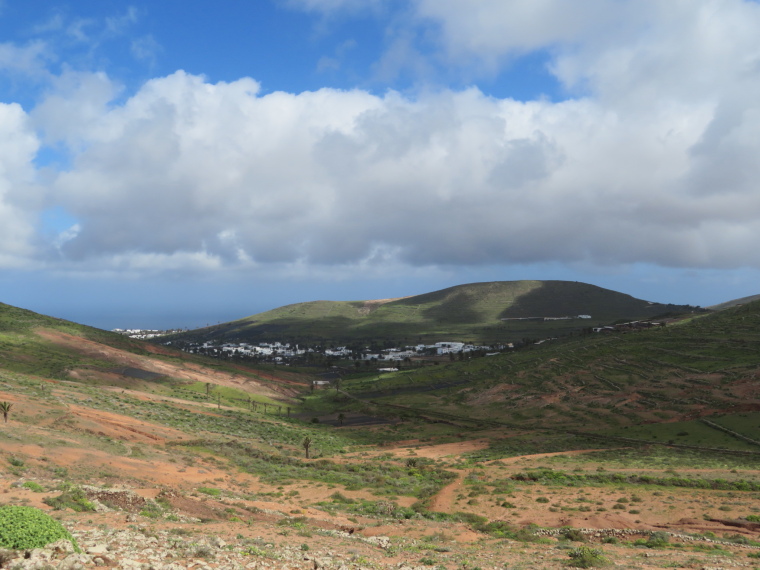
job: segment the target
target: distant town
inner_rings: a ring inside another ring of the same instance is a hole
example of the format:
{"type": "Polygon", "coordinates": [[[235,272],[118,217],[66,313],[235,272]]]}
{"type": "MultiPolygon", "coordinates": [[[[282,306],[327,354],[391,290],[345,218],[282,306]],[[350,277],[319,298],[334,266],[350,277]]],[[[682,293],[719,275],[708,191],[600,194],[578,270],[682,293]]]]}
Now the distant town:
{"type": "MultiPolygon", "coordinates": [[[[386,348],[379,350],[366,347],[358,349],[345,346],[329,347],[314,347],[278,342],[264,342],[256,344],[224,342],[226,343],[208,342],[199,343],[166,341],[161,344],[173,346],[185,352],[219,358],[240,359],[279,363],[285,363],[295,360],[312,360],[317,359],[362,361],[373,362],[407,362],[416,358],[436,356],[460,357],[466,355],[476,356],[492,355],[515,347],[512,343],[496,345],[477,345],[454,341],[439,342],[432,344],[420,344],[412,346],[386,348]]],[[[112,332],[139,339],[153,339],[181,332],[181,330],[121,329],[113,329],[112,332]]]]}
{"type": "MultiPolygon", "coordinates": [[[[398,347],[387,347],[380,349],[376,347],[336,346],[324,347],[319,345],[311,346],[279,342],[262,342],[257,344],[225,342],[199,342],[166,340],[163,344],[189,353],[218,358],[244,360],[288,365],[290,362],[341,361],[351,360],[357,363],[408,362],[430,359],[441,359],[447,357],[452,360],[493,355],[515,348],[514,342],[495,345],[477,345],[454,341],[443,341],[432,344],[421,344],[398,347]]],[[[631,321],[600,327],[590,327],[586,330],[591,333],[624,333],[660,326],[665,326],[665,322],[631,321]]],[[[133,338],[148,340],[183,332],[183,329],[156,330],[150,329],[114,329],[111,331],[133,338]]],[[[569,317],[526,317],[514,320],[540,319],[545,320],[578,319],[590,319],[588,314],[569,317]]],[[[539,345],[557,338],[531,339],[528,344],[539,345]]]]}

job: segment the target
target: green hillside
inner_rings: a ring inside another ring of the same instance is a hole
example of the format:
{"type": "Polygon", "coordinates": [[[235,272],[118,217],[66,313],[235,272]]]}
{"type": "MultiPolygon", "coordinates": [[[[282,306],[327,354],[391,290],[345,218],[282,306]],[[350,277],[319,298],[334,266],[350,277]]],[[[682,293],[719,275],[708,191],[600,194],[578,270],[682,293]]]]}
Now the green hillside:
{"type": "MultiPolygon", "coordinates": [[[[743,431],[746,436],[758,440],[757,423],[760,419],[760,300],[716,313],[699,315],[672,325],[633,332],[583,335],[531,346],[500,355],[385,374],[343,379],[341,386],[352,397],[394,413],[426,414],[448,420],[465,418],[505,425],[537,428],[551,426],[558,429],[592,431],[626,437],[631,426],[669,422],[689,422],[705,416],[742,413],[751,415],[743,431]],[[409,411],[401,412],[388,405],[408,407],[409,411]]],[[[679,433],[712,431],[703,426],[698,429],[670,424],[667,440],[679,433]]],[[[368,405],[349,398],[334,405],[340,406],[368,405]]],[[[656,440],[659,428],[647,431],[656,440]]],[[[707,445],[706,440],[692,443],[707,445]]]]}
{"type": "Polygon", "coordinates": [[[270,402],[281,398],[287,400],[292,390],[282,390],[280,381],[286,382],[288,386],[306,385],[306,381],[297,374],[284,372],[276,377],[268,373],[263,375],[256,370],[182,352],[95,328],[39,314],[23,309],[0,303],[0,382],[15,380],[51,382],[69,381],[96,386],[112,386],[162,392],[168,395],[194,398],[206,390],[206,382],[218,385],[215,393],[221,400],[252,399],[262,402],[270,402]]]}
{"type": "Polygon", "coordinates": [[[187,340],[218,340],[242,342],[272,341],[349,343],[356,341],[427,342],[443,340],[456,340],[486,343],[518,341],[526,337],[535,338],[567,334],[585,328],[620,320],[646,319],[670,313],[692,312],[694,307],[653,303],[588,284],[564,281],[507,281],[461,285],[430,293],[392,300],[339,302],[335,301],[317,301],[290,305],[235,321],[184,333],[175,338],[187,340]],[[546,318],[573,317],[590,314],[591,319],[542,320],[546,318]]]}
{"type": "Polygon", "coordinates": [[[79,351],[45,340],[36,333],[40,330],[47,330],[107,345],[131,352],[147,354],[145,344],[114,333],[39,314],[34,312],[0,303],[0,371],[11,371],[59,379],[67,378],[68,370],[75,366],[112,365],[105,359],[99,359],[93,355],[85,356],[79,351]]]}

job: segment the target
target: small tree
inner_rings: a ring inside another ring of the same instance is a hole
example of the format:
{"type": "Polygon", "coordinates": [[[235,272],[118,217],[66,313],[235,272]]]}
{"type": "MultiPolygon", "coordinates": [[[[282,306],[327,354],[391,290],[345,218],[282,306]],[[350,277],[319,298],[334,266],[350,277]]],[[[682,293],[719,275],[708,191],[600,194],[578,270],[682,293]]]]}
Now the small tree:
{"type": "Polygon", "coordinates": [[[8,419],[8,415],[13,405],[12,403],[6,401],[2,401],[1,403],[0,401],[0,412],[2,412],[4,418],[4,422],[7,423],[8,419]]]}
{"type": "Polygon", "coordinates": [[[345,419],[345,416],[342,412],[338,414],[337,418],[340,426],[342,427],[345,419]]]}
{"type": "Polygon", "coordinates": [[[309,437],[305,437],[302,443],[302,445],[305,451],[305,455],[306,459],[310,459],[310,449],[312,442],[311,438],[309,437]]]}

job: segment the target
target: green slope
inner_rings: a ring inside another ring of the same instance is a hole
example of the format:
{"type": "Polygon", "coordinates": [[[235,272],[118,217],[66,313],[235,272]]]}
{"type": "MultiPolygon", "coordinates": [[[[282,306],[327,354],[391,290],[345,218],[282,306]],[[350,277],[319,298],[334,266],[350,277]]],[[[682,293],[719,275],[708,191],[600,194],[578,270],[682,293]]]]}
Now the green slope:
{"type": "MultiPolygon", "coordinates": [[[[307,382],[297,374],[284,372],[274,376],[269,372],[263,376],[255,369],[201,356],[188,354],[166,347],[158,347],[145,341],[39,314],[23,309],[0,303],[0,382],[22,378],[40,380],[70,381],[96,385],[116,385],[127,388],[158,390],[173,394],[179,389],[185,397],[205,392],[205,384],[188,379],[184,371],[202,371],[214,382],[213,375],[218,372],[256,381],[234,397],[245,397],[258,394],[255,386],[262,385],[262,392],[269,394],[267,386],[276,386],[280,379],[298,384],[307,382]],[[171,370],[176,375],[167,374],[166,370],[171,370]]],[[[215,393],[222,398],[232,398],[234,389],[228,387],[220,388],[215,393]]],[[[268,395],[258,400],[267,402],[268,395]]]]}
{"type": "Polygon", "coordinates": [[[75,366],[84,366],[113,364],[96,358],[83,356],[80,352],[46,341],[34,332],[40,329],[52,330],[139,354],[148,354],[145,344],[114,333],[39,314],[34,312],[0,303],[0,372],[5,371],[36,375],[48,378],[59,379],[67,379],[67,371],[75,366]]]}
{"type": "Polygon", "coordinates": [[[760,307],[759,301],[715,313],[702,315],[667,327],[627,333],[586,335],[551,342],[495,356],[352,380],[343,380],[342,387],[352,395],[364,400],[411,407],[422,413],[445,413],[530,427],[553,426],[561,428],[602,431],[623,436],[628,425],[694,420],[699,417],[730,413],[752,414],[755,422],[745,436],[760,440],[756,427],[760,419],[760,307]]]}
{"type": "Polygon", "coordinates": [[[692,311],[693,307],[650,303],[621,293],[582,283],[562,281],[508,281],[468,284],[420,295],[393,300],[340,302],[336,301],[317,301],[290,305],[228,323],[184,333],[175,337],[179,340],[216,340],[246,342],[273,340],[297,342],[330,342],[343,343],[376,341],[405,342],[456,340],[490,343],[518,341],[526,337],[537,338],[570,333],[584,328],[620,320],[646,319],[667,313],[692,311]],[[581,314],[591,315],[591,319],[541,321],[543,317],[577,316],[581,314]],[[537,320],[508,320],[531,317],[537,320]]]}

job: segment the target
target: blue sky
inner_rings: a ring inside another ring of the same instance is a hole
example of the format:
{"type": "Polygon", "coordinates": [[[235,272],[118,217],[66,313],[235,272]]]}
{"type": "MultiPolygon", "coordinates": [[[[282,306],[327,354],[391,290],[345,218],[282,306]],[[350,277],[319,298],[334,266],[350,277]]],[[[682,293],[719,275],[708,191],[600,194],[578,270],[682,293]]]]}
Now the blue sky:
{"type": "Polygon", "coordinates": [[[195,326],[242,317],[288,303],[320,299],[366,299],[412,295],[467,282],[521,279],[564,279],[588,282],[654,301],[708,305],[759,292],[760,234],[760,5],[750,0],[545,0],[233,0],[215,5],[193,0],[152,2],[3,0],[0,11],[0,301],[103,328],[195,326]]]}

